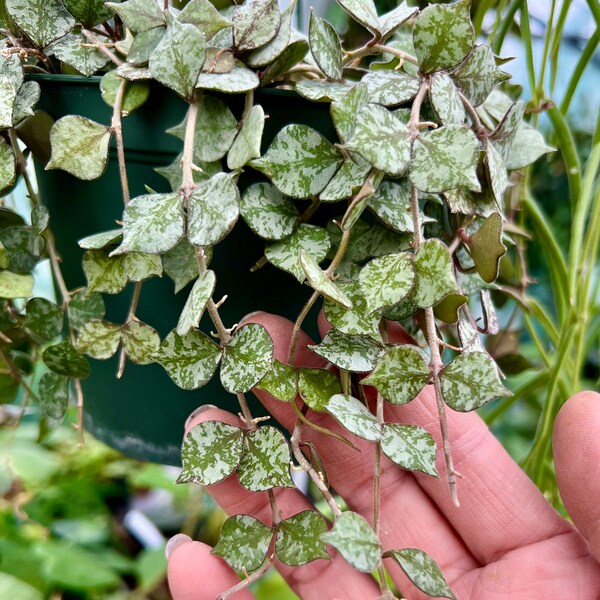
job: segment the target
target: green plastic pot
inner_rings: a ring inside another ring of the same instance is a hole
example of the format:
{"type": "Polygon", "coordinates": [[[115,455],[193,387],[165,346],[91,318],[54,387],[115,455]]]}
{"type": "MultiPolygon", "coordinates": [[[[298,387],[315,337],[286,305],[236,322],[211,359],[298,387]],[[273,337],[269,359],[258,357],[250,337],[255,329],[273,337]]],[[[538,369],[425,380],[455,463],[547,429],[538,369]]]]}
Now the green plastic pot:
{"type": "MultiPolygon", "coordinates": [[[[92,375],[83,382],[85,401],[85,427],[96,437],[125,454],[139,459],[174,465],[180,464],[180,448],[185,418],[198,406],[209,403],[238,413],[237,399],[224,391],[217,374],[208,385],[196,391],[184,391],[175,386],[160,365],[139,366],[128,362],[122,379],[116,380],[117,356],[107,361],[92,360],[92,375]]],[[[51,213],[51,227],[55,235],[67,284],[71,289],[85,285],[78,240],[88,235],[113,228],[122,215],[122,200],[116,152],[112,147],[108,167],[102,177],[92,182],[81,181],[62,171],[45,171],[41,163],[35,164],[41,198],[51,213]]],[[[264,245],[240,220],[226,240],[215,247],[211,267],[217,274],[216,298],[229,295],[220,311],[226,324],[233,325],[251,311],[264,310],[295,318],[309,295],[309,288],[300,286],[294,278],[268,265],[251,274],[250,268],[264,254],[264,245]]],[[[145,185],[157,191],[168,191],[168,184],[153,168],[172,163],[181,150],[181,142],[163,131],[183,121],[187,105],[172,92],[158,85],[152,88],[148,102],[122,121],[128,174],[132,196],[146,193],[145,185]]],[[[56,119],[68,114],[79,114],[104,124],[110,124],[112,109],[102,101],[99,89],[99,77],[55,76],[34,76],[43,88],[39,107],[56,119]]],[[[329,116],[328,105],[311,103],[288,91],[262,90],[256,93],[256,102],[261,104],[267,115],[263,143],[266,148],[280,128],[290,122],[307,124],[334,140],[335,134],[329,116]]],[[[172,281],[165,276],[144,282],[137,316],[157,329],[163,337],[175,327],[190,288],[175,294],[172,281]]],[[[126,318],[132,291],[131,287],[117,296],[105,296],[108,320],[118,323],[126,318]]],[[[232,109],[239,117],[243,99],[235,97],[232,109]]],[[[246,186],[257,175],[247,174],[239,183],[246,186]]],[[[203,319],[202,330],[211,331],[211,324],[203,319]]],[[[256,415],[265,413],[255,404],[256,415]]]]}

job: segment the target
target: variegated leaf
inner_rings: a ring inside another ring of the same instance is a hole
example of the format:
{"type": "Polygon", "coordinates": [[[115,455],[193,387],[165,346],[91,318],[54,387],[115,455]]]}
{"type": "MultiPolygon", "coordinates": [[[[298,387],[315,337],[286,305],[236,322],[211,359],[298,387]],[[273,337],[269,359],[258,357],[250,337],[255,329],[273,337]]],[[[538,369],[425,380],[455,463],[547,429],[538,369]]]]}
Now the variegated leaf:
{"type": "Polygon", "coordinates": [[[320,267],[318,263],[313,256],[303,250],[300,250],[300,263],[309,284],[314,289],[324,295],[328,299],[338,303],[348,309],[352,308],[352,302],[346,295],[329,277],[320,267]]]}
{"type": "Polygon", "coordinates": [[[321,356],[339,368],[352,372],[359,372],[363,373],[373,369],[383,351],[383,346],[371,337],[356,335],[346,335],[332,328],[325,336],[319,345],[309,346],[316,354],[321,356]]]}
{"type": "Polygon", "coordinates": [[[368,174],[372,168],[370,164],[358,154],[352,154],[344,160],[342,165],[319,195],[320,200],[324,202],[333,202],[350,198],[356,190],[360,188],[364,183],[368,174]]]}
{"type": "Polygon", "coordinates": [[[135,67],[146,67],[150,61],[150,57],[165,35],[166,31],[163,27],[158,27],[144,32],[141,32],[136,35],[132,42],[127,55],[127,62],[135,67]]]}
{"type": "Polygon", "coordinates": [[[2,270],[0,273],[0,298],[8,299],[21,298],[26,298],[32,295],[34,283],[34,277],[30,274],[22,275],[6,270],[2,270]]]}
{"type": "Polygon", "coordinates": [[[264,46],[272,40],[279,30],[281,19],[277,0],[252,0],[251,2],[236,7],[232,17],[234,46],[238,52],[244,52],[264,46]]]}
{"type": "Polygon", "coordinates": [[[47,372],[42,375],[39,384],[39,402],[40,416],[48,418],[57,423],[62,422],[67,413],[69,398],[69,377],[51,372],[47,372]]]}
{"type": "Polygon", "coordinates": [[[342,7],[352,18],[365,27],[372,33],[376,34],[380,34],[380,25],[375,4],[372,0],[338,0],[338,2],[342,7]]]}
{"type": "Polygon", "coordinates": [[[484,158],[484,164],[494,198],[499,209],[502,211],[504,210],[504,193],[508,185],[508,176],[505,164],[500,154],[496,149],[493,143],[489,142],[487,146],[484,158]]]}
{"type": "Polygon", "coordinates": [[[26,317],[24,325],[28,330],[45,340],[50,340],[56,337],[61,333],[64,323],[64,313],[62,308],[56,304],[44,298],[36,298],[29,299],[26,306],[26,317]]]}
{"type": "Polygon", "coordinates": [[[424,308],[435,306],[446,296],[451,293],[457,292],[457,285],[454,275],[452,259],[447,247],[438,239],[429,239],[424,242],[414,257],[413,262],[416,275],[414,294],[414,301],[419,307],[424,308]]]}
{"type": "Polygon", "coordinates": [[[75,20],[65,7],[62,0],[5,0],[6,9],[19,28],[40,48],[45,48],[52,42],[64,36],[71,31],[75,24],[75,20]]]}
{"type": "Polygon", "coordinates": [[[62,0],[68,11],[86,28],[90,28],[110,19],[113,15],[112,11],[105,6],[104,0],[62,0]]]}
{"type": "Polygon", "coordinates": [[[141,32],[165,25],[165,17],[160,8],[156,0],[128,0],[125,2],[106,2],[105,4],[117,13],[127,28],[135,32],[141,32]]]}
{"type": "Polygon", "coordinates": [[[10,187],[16,182],[16,160],[14,152],[11,145],[7,143],[4,139],[0,139],[0,191],[10,187]]]}
{"type": "Polygon", "coordinates": [[[47,347],[42,354],[43,361],[49,369],[58,374],[79,379],[84,379],[88,377],[90,373],[90,366],[86,358],[79,352],[75,348],[68,339],[57,344],[47,347]]]}
{"type": "Polygon", "coordinates": [[[180,336],[185,336],[192,328],[197,328],[208,301],[212,296],[216,281],[215,272],[208,270],[198,277],[191,290],[185,305],[180,316],[176,330],[180,336]]]}
{"type": "Polygon", "coordinates": [[[59,60],[74,68],[80,73],[85,76],[90,76],[105,67],[111,60],[97,49],[81,45],[89,42],[83,35],[70,35],[61,39],[52,45],[52,51],[59,60]]]}
{"type": "Polygon", "coordinates": [[[294,66],[302,61],[308,52],[309,48],[308,43],[303,39],[299,39],[291,42],[281,54],[262,72],[261,79],[261,86],[265,86],[271,83],[281,76],[285,74],[294,66]]]}
{"type": "Polygon", "coordinates": [[[291,25],[293,15],[296,4],[296,0],[292,0],[281,14],[281,21],[279,29],[276,36],[266,45],[251,52],[247,59],[246,64],[251,67],[260,67],[268,65],[277,59],[284,51],[287,47],[290,40],[292,30],[291,25]]]}
{"type": "MultiPolygon", "coordinates": [[[[175,285],[175,292],[176,294],[194,279],[198,276],[198,267],[196,251],[192,245],[185,238],[167,253],[162,256],[164,272],[172,279],[175,285]]],[[[204,249],[206,254],[208,249],[204,249]]]]}
{"type": "Polygon", "coordinates": [[[69,322],[72,327],[77,330],[81,328],[87,321],[94,319],[103,319],[105,312],[105,308],[103,299],[101,294],[89,293],[85,289],[71,297],[68,309],[69,322]]]}
{"type": "Polygon", "coordinates": [[[196,85],[197,88],[216,91],[230,94],[245,93],[254,90],[260,85],[260,81],[255,72],[245,67],[240,62],[236,62],[235,68],[227,73],[200,73],[196,85]]]}
{"type": "Polygon", "coordinates": [[[383,39],[394,33],[397,28],[405,22],[419,10],[416,7],[408,6],[406,2],[400,2],[398,6],[387,13],[379,17],[380,25],[380,29],[383,39]]]}
{"type": "Polygon", "coordinates": [[[110,246],[114,246],[118,245],[122,238],[122,229],[114,229],[108,231],[102,232],[88,236],[79,240],[78,244],[80,248],[87,250],[98,250],[106,248],[110,246]]]}
{"type": "MultiPolygon", "coordinates": [[[[121,108],[123,114],[129,114],[144,104],[149,97],[150,89],[149,81],[134,81],[127,84],[123,97],[121,108]]],[[[100,83],[102,98],[109,106],[114,107],[118,92],[122,79],[118,74],[116,70],[113,70],[104,75],[100,83]]]]}
{"type": "Polygon", "coordinates": [[[40,98],[41,92],[41,88],[39,83],[34,81],[26,81],[18,90],[13,111],[12,121],[14,125],[17,125],[27,118],[32,116],[36,113],[34,110],[40,98]]]}
{"type": "Polygon", "coordinates": [[[278,525],[275,551],[278,559],[285,564],[291,566],[300,566],[317,559],[331,559],[321,538],[322,534],[327,531],[326,521],[320,513],[314,510],[307,510],[281,521],[278,525]]]}
{"type": "Polygon", "coordinates": [[[122,256],[109,257],[106,251],[100,250],[90,250],[85,253],[83,260],[83,267],[88,283],[88,291],[112,294],[120,292],[127,285],[127,276],[125,272],[124,257],[122,256]]]}
{"type": "Polygon", "coordinates": [[[556,149],[546,144],[541,133],[529,125],[524,124],[518,128],[506,159],[505,164],[507,170],[516,170],[521,169],[533,163],[540,157],[550,152],[554,152],[556,149]]]}
{"type": "Polygon", "coordinates": [[[148,254],[136,252],[129,252],[124,257],[124,266],[126,275],[129,281],[139,282],[154,277],[162,277],[162,267],[161,256],[154,254],[148,254]]]}
{"type": "Polygon", "coordinates": [[[234,170],[239,169],[249,162],[251,159],[260,157],[260,150],[265,118],[264,112],[261,106],[254,105],[243,120],[242,127],[234,141],[229,151],[227,158],[227,165],[229,169],[234,170]]]}
{"type": "Polygon", "coordinates": [[[411,210],[410,185],[408,179],[404,178],[397,182],[391,181],[383,181],[378,187],[376,191],[370,200],[369,207],[386,225],[397,231],[404,233],[412,233],[414,229],[411,210]]]}
{"type": "Polygon", "coordinates": [[[296,370],[292,367],[275,359],[274,358],[272,368],[257,385],[258,388],[267,392],[275,398],[282,401],[291,402],[296,397],[297,389],[296,378],[297,380],[296,370]]]}
{"type": "Polygon", "coordinates": [[[432,436],[426,430],[416,426],[392,423],[384,423],[381,439],[381,448],[383,452],[391,461],[405,469],[412,471],[419,471],[435,477],[439,477],[435,464],[436,458],[436,444],[432,436]]]}
{"type": "Polygon", "coordinates": [[[5,129],[13,126],[14,105],[17,97],[18,90],[13,81],[6,77],[0,77],[0,128],[5,129]]]}
{"type": "Polygon", "coordinates": [[[210,0],[192,0],[186,4],[177,18],[182,23],[188,23],[198,27],[205,37],[208,40],[220,31],[230,26],[230,21],[217,10],[210,0]]]}
{"type": "Polygon", "coordinates": [[[368,102],[379,104],[388,107],[394,107],[407,102],[415,96],[419,88],[420,83],[419,79],[402,72],[392,71],[374,71],[367,73],[360,81],[368,87],[368,102]]]}
{"type": "Polygon", "coordinates": [[[161,343],[160,337],[157,331],[152,327],[145,323],[136,320],[132,320],[124,325],[122,329],[122,341],[123,347],[128,358],[137,364],[145,365],[155,362],[154,354],[159,351],[161,343]]]}
{"type": "Polygon", "coordinates": [[[371,441],[379,441],[381,437],[381,427],[376,418],[362,402],[351,396],[340,394],[336,394],[330,398],[326,405],[326,410],[347,430],[358,437],[371,441]]]}
{"type": "Polygon", "coordinates": [[[329,102],[340,101],[350,90],[353,86],[349,83],[345,82],[319,81],[306,81],[297,83],[295,89],[301,96],[312,101],[321,102],[329,102]]]}
{"type": "Polygon", "coordinates": [[[314,11],[311,12],[309,28],[309,42],[312,55],[319,67],[329,80],[341,80],[343,72],[342,67],[342,50],[340,40],[336,31],[331,24],[324,19],[315,16],[314,11]]]}
{"type": "Polygon", "coordinates": [[[444,125],[463,125],[466,119],[465,110],[457,89],[452,79],[447,73],[436,73],[431,77],[429,91],[429,95],[432,106],[437,115],[444,125]]]}
{"type": "Polygon", "coordinates": [[[345,96],[331,105],[331,116],[337,132],[342,142],[347,142],[352,136],[354,132],[356,115],[361,108],[367,103],[369,90],[365,84],[359,83],[352,88],[345,96]]]}
{"type": "Polygon", "coordinates": [[[79,352],[86,354],[96,359],[108,359],[116,352],[121,340],[121,326],[101,320],[90,320],[79,330],[77,341],[75,346],[79,352]]]}
{"type": "Polygon", "coordinates": [[[298,390],[303,400],[309,407],[318,412],[326,412],[326,407],[330,398],[336,394],[342,393],[341,385],[336,375],[326,369],[306,368],[300,368],[298,375],[298,390]]]}

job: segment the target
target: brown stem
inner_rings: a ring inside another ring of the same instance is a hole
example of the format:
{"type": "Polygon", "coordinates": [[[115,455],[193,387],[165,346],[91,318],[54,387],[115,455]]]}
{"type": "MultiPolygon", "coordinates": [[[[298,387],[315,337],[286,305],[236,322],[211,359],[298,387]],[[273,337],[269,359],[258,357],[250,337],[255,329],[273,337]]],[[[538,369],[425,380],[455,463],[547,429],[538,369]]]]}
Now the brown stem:
{"type": "Polygon", "coordinates": [[[109,58],[112,62],[118,66],[122,65],[123,61],[116,56],[94,33],[86,29],[82,29],[82,34],[92,43],[97,47],[99,51],[109,58]]]}
{"type": "Polygon", "coordinates": [[[75,426],[78,432],[78,436],[79,446],[85,446],[83,423],[83,416],[84,400],[81,382],[79,379],[74,379],[74,384],[76,392],[76,404],[78,416],[77,423],[75,426]]]}
{"type": "Polygon", "coordinates": [[[294,324],[290,344],[288,355],[288,365],[294,366],[296,352],[297,350],[297,346],[302,325],[308,313],[320,296],[320,292],[314,291],[298,316],[294,324]]]}
{"type": "Polygon", "coordinates": [[[256,422],[252,415],[244,394],[242,393],[236,394],[242,413],[242,417],[248,429],[252,431],[257,428],[256,422]]]}
{"type": "Polygon", "coordinates": [[[460,98],[464,106],[472,121],[473,127],[478,138],[485,141],[488,137],[488,133],[486,129],[482,124],[478,114],[475,109],[470,102],[463,93],[457,90],[460,98]]]}
{"type": "Polygon", "coordinates": [[[200,100],[199,95],[194,101],[190,103],[187,115],[182,162],[182,172],[183,176],[181,188],[181,192],[186,202],[186,204],[196,187],[193,176],[194,166],[194,145],[196,124],[199,110],[200,100]]]}
{"type": "Polygon", "coordinates": [[[269,489],[268,492],[269,500],[271,508],[272,514],[272,524],[275,529],[282,520],[281,513],[277,505],[276,498],[273,489],[269,489]]]}
{"type": "Polygon", "coordinates": [[[126,165],[122,128],[122,108],[124,96],[128,82],[123,78],[119,85],[115,99],[112,118],[111,128],[115,136],[117,151],[120,178],[124,205],[127,206],[130,200],[130,193],[126,165]]]}
{"type": "Polygon", "coordinates": [[[268,559],[258,570],[248,575],[241,581],[237,584],[216,597],[216,600],[226,600],[231,596],[244,589],[259,579],[271,568],[272,564],[271,560],[268,559]]]}
{"type": "MultiPolygon", "coordinates": [[[[142,288],[142,282],[136,282],[134,288],[129,310],[125,322],[127,324],[134,320],[139,302],[142,288]]],[[[120,380],[123,375],[126,364],[126,354],[124,345],[122,345],[120,350],[116,377],[120,380]]]]}
{"type": "Polygon", "coordinates": [[[398,57],[403,61],[409,62],[414,64],[418,64],[418,61],[416,57],[393,47],[381,44],[374,44],[365,46],[354,51],[345,53],[344,64],[346,65],[351,63],[357,59],[374,54],[388,53],[398,57]]]}

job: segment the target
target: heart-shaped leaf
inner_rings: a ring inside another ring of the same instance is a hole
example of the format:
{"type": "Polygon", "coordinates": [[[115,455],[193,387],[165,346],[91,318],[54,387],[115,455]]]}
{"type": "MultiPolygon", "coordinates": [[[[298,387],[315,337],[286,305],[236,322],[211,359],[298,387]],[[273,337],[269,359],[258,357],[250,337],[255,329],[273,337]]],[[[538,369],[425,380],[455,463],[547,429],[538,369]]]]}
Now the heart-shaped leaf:
{"type": "Polygon", "coordinates": [[[44,362],[49,369],[58,374],[79,379],[84,379],[88,377],[90,373],[90,366],[86,358],[79,352],[75,348],[68,339],[57,344],[50,346],[44,350],[42,357],[44,362]]]}
{"type": "MultiPolygon", "coordinates": [[[[176,294],[198,276],[198,267],[196,251],[192,245],[185,238],[172,249],[162,256],[164,271],[174,282],[176,294]]],[[[210,252],[208,252],[207,261],[210,259],[210,252]]],[[[205,254],[210,249],[204,249],[205,254]]]]}
{"type": "Polygon", "coordinates": [[[321,540],[321,535],[327,531],[326,521],[320,513],[314,510],[307,510],[281,521],[278,525],[275,549],[278,560],[290,566],[300,566],[317,559],[331,560],[331,558],[327,552],[325,543],[321,540]]]}
{"type": "Polygon", "coordinates": [[[62,309],[54,303],[44,298],[32,298],[27,302],[26,311],[25,327],[39,336],[44,340],[50,340],[58,336],[62,332],[64,321],[64,314],[62,309]]]}
{"type": "Polygon", "coordinates": [[[346,429],[358,437],[371,441],[379,441],[381,437],[381,427],[374,416],[363,403],[351,396],[340,394],[336,394],[330,398],[326,405],[326,410],[346,429]]]}
{"type": "Polygon", "coordinates": [[[333,202],[350,198],[356,190],[361,188],[371,170],[371,165],[358,154],[350,154],[350,156],[344,160],[343,164],[320,194],[319,199],[324,202],[333,202]]]}
{"type": "Polygon", "coordinates": [[[105,4],[117,13],[127,28],[135,32],[143,32],[165,24],[165,19],[164,15],[160,9],[156,0],[128,0],[125,2],[105,2],[105,4]]]}
{"type": "Polygon", "coordinates": [[[419,79],[406,73],[394,71],[371,71],[362,78],[361,83],[367,86],[368,92],[368,102],[370,102],[388,107],[394,107],[407,102],[416,96],[420,83],[419,79]]]}
{"type": "Polygon", "coordinates": [[[230,26],[230,21],[221,14],[209,0],[190,0],[184,7],[177,18],[182,23],[188,23],[194,25],[203,33],[206,40],[208,40],[220,31],[230,26]]]}
{"type": "Polygon", "coordinates": [[[297,380],[296,370],[292,367],[275,359],[274,358],[272,368],[257,385],[258,388],[267,392],[275,398],[282,401],[291,402],[296,397],[297,389],[296,378],[297,380]]]}
{"type": "Polygon", "coordinates": [[[64,36],[71,31],[75,24],[75,20],[65,7],[61,0],[10,0],[5,0],[6,9],[19,28],[40,48],[45,48],[52,42],[64,36]]]}
{"type": "Polygon", "coordinates": [[[414,256],[413,263],[416,274],[414,294],[414,301],[419,307],[424,308],[435,306],[447,295],[458,290],[454,274],[452,259],[447,247],[440,241],[436,239],[430,239],[425,241],[418,251],[414,256]]]}
{"type": "Polygon", "coordinates": [[[126,285],[128,280],[125,270],[124,257],[120,256],[110,257],[105,250],[91,250],[85,253],[83,260],[83,269],[88,282],[88,291],[113,294],[120,292],[126,285]]]}
{"type": "Polygon", "coordinates": [[[309,254],[300,249],[300,263],[310,286],[330,300],[338,303],[348,309],[352,307],[352,303],[346,295],[329,277],[319,266],[318,262],[309,254]]]}
{"type": "Polygon", "coordinates": [[[97,49],[82,45],[87,43],[87,39],[82,35],[68,35],[52,45],[52,50],[55,56],[61,61],[72,67],[85,76],[90,76],[105,67],[111,60],[97,49]]]}
{"type": "Polygon", "coordinates": [[[289,45],[292,30],[291,25],[297,0],[292,0],[281,14],[281,21],[279,29],[276,36],[267,44],[251,52],[247,59],[246,64],[251,67],[260,67],[268,65],[277,59],[289,45]]]}
{"type": "Polygon", "coordinates": [[[467,243],[471,256],[474,260],[477,271],[483,280],[488,283],[494,282],[498,275],[500,261],[506,252],[506,248],[502,242],[503,228],[502,216],[498,213],[492,213],[481,226],[469,239],[467,243]]]}
{"type": "Polygon", "coordinates": [[[121,340],[121,326],[101,320],[90,320],[80,330],[77,338],[76,347],[79,352],[86,354],[96,359],[108,359],[116,352],[121,340]]]}
{"type": "Polygon", "coordinates": [[[433,74],[430,81],[429,95],[432,106],[437,115],[444,125],[463,125],[466,118],[464,106],[452,78],[446,73],[441,72],[433,74]]]}
{"type": "Polygon", "coordinates": [[[254,90],[260,85],[260,81],[255,72],[245,67],[240,62],[236,62],[235,67],[230,71],[226,73],[200,73],[196,85],[197,88],[221,92],[229,94],[244,93],[254,90]]]}
{"type": "Polygon", "coordinates": [[[312,55],[320,68],[328,79],[337,80],[341,80],[343,72],[342,67],[342,50],[340,40],[336,31],[332,25],[324,19],[315,16],[314,11],[310,14],[309,33],[309,42],[312,55]]]}
{"type": "Polygon", "coordinates": [[[58,423],[62,421],[66,415],[69,399],[69,381],[68,377],[51,372],[46,372],[41,378],[39,384],[39,401],[40,415],[53,421],[58,423]]]}
{"type": "Polygon", "coordinates": [[[62,0],[68,11],[83,25],[88,29],[96,25],[109,20],[113,15],[112,11],[105,6],[104,0],[62,0]]]}
{"type": "Polygon", "coordinates": [[[274,38],[279,30],[281,19],[277,0],[253,0],[252,2],[236,7],[232,20],[234,45],[238,52],[249,51],[264,46],[274,38]]]}
{"type": "Polygon", "coordinates": [[[152,327],[147,324],[136,320],[133,320],[123,326],[122,331],[122,341],[123,347],[128,358],[135,363],[141,365],[150,364],[155,362],[154,354],[159,351],[161,343],[160,337],[157,331],[152,327]]]}
{"type": "Polygon", "coordinates": [[[379,186],[370,200],[369,207],[385,224],[397,231],[404,233],[412,233],[414,228],[411,211],[410,185],[408,179],[404,178],[396,182],[392,181],[383,181],[379,186]]]}
{"type": "Polygon", "coordinates": [[[214,271],[208,270],[196,279],[179,319],[176,331],[180,336],[184,336],[192,329],[198,327],[202,315],[209,300],[212,296],[216,281],[214,271]]]}
{"type": "Polygon", "coordinates": [[[298,390],[303,400],[309,407],[318,412],[326,412],[326,407],[328,402],[331,397],[342,392],[341,384],[335,374],[330,371],[324,369],[308,368],[300,368],[298,375],[298,390]]]}
{"type": "Polygon", "coordinates": [[[347,142],[352,136],[354,132],[356,115],[361,108],[367,103],[369,91],[365,84],[360,83],[355,86],[343,97],[339,100],[332,103],[331,108],[331,116],[337,132],[342,142],[347,142]]]}
{"type": "Polygon", "coordinates": [[[348,335],[332,329],[325,336],[319,345],[309,346],[316,354],[321,356],[339,368],[353,372],[366,372],[372,370],[383,351],[383,347],[379,342],[368,336],[348,335]]]}
{"type": "Polygon", "coordinates": [[[79,330],[87,321],[94,319],[103,319],[105,312],[104,300],[100,294],[88,293],[85,289],[71,297],[68,309],[69,320],[72,327],[79,330]]]}
{"type": "Polygon", "coordinates": [[[435,464],[436,456],[436,444],[432,436],[425,430],[417,426],[392,423],[386,423],[383,427],[381,439],[381,448],[383,452],[391,461],[405,469],[413,471],[419,471],[439,478],[435,464]]]}

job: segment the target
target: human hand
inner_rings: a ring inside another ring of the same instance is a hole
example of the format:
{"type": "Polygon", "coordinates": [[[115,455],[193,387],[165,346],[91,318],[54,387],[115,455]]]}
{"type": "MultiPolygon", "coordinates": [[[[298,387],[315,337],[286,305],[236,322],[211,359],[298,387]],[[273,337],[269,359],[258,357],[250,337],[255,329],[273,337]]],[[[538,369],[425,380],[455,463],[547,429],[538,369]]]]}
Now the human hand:
{"type": "MultiPolygon", "coordinates": [[[[453,505],[447,489],[442,452],[438,452],[437,466],[441,479],[402,470],[384,458],[382,462],[380,536],[384,548],[417,547],[429,553],[437,562],[459,600],[600,600],[600,395],[584,391],[569,400],[559,414],[554,433],[554,451],[559,490],[577,529],[557,514],[475,413],[447,412],[455,468],[464,476],[459,482],[460,509],[453,505]]],[[[174,600],[211,600],[240,581],[224,560],[212,554],[207,545],[177,536],[169,548],[169,583],[174,600]]],[[[344,498],[351,509],[372,520],[373,490],[373,444],[352,438],[361,453],[306,428],[302,438],[314,443],[325,463],[332,487],[344,498]]],[[[356,571],[336,553],[332,561],[316,561],[294,569],[276,562],[279,570],[302,600],[320,599],[363,600],[380,597],[380,591],[370,576],[356,571]]],[[[272,517],[267,493],[252,493],[241,487],[234,474],[222,482],[206,488],[228,514],[248,513],[267,523],[272,517]]],[[[404,406],[386,406],[386,420],[418,425],[428,430],[440,444],[437,412],[433,395],[427,387],[415,400],[404,406]]],[[[260,313],[251,319],[267,327],[273,339],[276,359],[286,359],[292,326],[288,320],[260,313]]],[[[279,487],[275,492],[283,519],[311,507],[309,502],[299,491],[279,487]]],[[[292,430],[296,419],[289,405],[272,399],[265,391],[255,391],[267,410],[284,426],[292,430]]],[[[412,585],[396,564],[387,558],[385,565],[402,594],[409,600],[428,598],[412,585]]],[[[237,417],[211,406],[190,420],[188,430],[202,421],[217,420],[239,425],[237,417]]],[[[296,362],[301,366],[324,367],[322,360],[307,349],[308,336],[301,338],[296,362]]],[[[343,434],[341,428],[329,415],[309,412],[310,420],[343,434]]],[[[232,597],[241,600],[253,598],[246,589],[232,597]]],[[[401,331],[390,332],[399,341],[408,342],[401,331]]]]}

